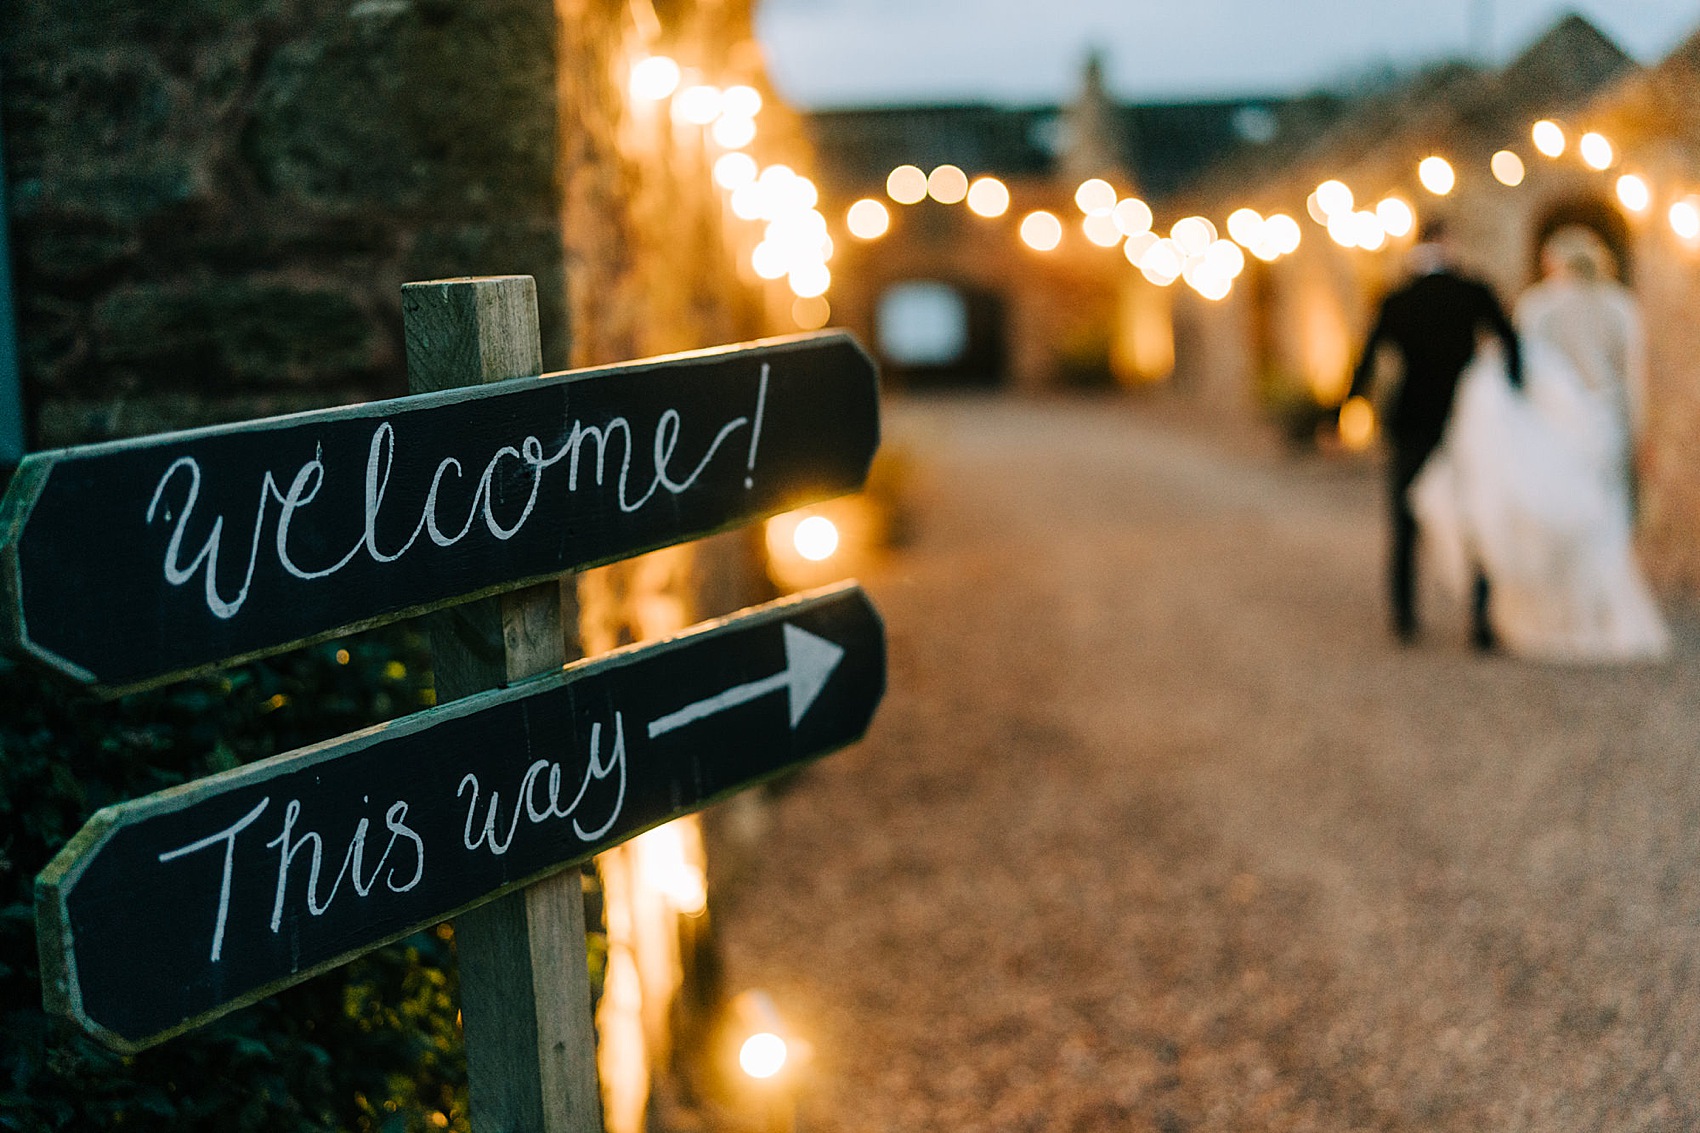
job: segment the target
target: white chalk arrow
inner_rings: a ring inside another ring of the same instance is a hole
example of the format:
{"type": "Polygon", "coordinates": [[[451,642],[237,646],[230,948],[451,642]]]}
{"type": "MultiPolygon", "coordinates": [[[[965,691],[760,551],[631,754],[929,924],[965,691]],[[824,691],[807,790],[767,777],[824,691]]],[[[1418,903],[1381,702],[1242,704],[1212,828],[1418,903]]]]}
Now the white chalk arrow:
{"type": "Polygon", "coordinates": [[[787,668],[773,676],[739,685],[649,722],[648,735],[653,738],[781,689],[788,690],[791,728],[795,728],[819,694],[844,655],[843,648],[816,635],[787,623],[782,626],[787,668]]]}

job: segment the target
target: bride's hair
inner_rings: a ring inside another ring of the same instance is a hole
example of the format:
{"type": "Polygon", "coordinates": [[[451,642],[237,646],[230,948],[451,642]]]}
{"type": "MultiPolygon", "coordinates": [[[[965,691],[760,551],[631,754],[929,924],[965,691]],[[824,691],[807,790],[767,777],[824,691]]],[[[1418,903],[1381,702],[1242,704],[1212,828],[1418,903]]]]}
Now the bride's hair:
{"type": "Polygon", "coordinates": [[[1591,228],[1580,225],[1566,225],[1554,231],[1543,244],[1543,260],[1550,260],[1562,264],[1582,279],[1590,281],[1615,279],[1615,264],[1612,254],[1601,237],[1591,228]]]}

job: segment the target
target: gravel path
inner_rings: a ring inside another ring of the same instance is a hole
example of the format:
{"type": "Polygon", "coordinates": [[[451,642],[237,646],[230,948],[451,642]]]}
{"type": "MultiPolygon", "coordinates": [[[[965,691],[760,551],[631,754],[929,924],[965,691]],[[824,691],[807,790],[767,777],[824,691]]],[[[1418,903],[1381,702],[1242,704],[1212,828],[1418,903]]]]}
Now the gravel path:
{"type": "Polygon", "coordinates": [[[911,455],[915,538],[864,579],[890,625],[892,686],[869,740],[816,765],[775,798],[761,859],[716,896],[730,985],[764,987],[816,1049],[798,1097],[804,1131],[1133,1130],[1674,1130],[1700,1127],[1700,907],[1700,632],[1684,618],[1677,660],[1661,666],[1579,671],[1468,653],[1461,616],[1443,620],[1417,649],[1397,650],[1383,632],[1379,481],[1364,468],[1289,457],[1155,421],[1128,402],[936,401],[888,406],[888,435],[911,455]]]}

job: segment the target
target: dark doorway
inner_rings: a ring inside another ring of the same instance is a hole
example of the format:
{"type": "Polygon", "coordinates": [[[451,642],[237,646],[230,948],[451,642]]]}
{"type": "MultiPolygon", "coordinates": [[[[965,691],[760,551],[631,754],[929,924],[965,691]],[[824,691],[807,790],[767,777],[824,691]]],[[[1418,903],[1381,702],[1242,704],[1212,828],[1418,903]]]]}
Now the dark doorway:
{"type": "Polygon", "coordinates": [[[1542,247],[1556,230],[1569,226],[1582,226],[1593,230],[1605,243],[1616,263],[1618,279],[1627,286],[1632,284],[1631,238],[1628,223],[1620,210],[1607,199],[1592,194],[1561,198],[1549,203],[1537,214],[1530,245],[1529,278],[1531,282],[1540,280],[1541,274],[1540,256],[1542,247]]]}
{"type": "Polygon", "coordinates": [[[875,344],[887,382],[906,389],[959,388],[998,388],[1007,378],[1007,354],[1002,296],[992,291],[933,280],[909,280],[893,285],[882,293],[875,312],[875,344]]]}

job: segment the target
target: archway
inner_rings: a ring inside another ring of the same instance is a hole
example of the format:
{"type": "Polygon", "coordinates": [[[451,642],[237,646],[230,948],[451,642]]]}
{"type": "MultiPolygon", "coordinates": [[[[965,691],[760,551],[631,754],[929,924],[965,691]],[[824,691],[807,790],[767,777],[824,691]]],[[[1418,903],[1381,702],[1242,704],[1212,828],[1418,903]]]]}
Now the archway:
{"type": "Polygon", "coordinates": [[[1592,194],[1577,194],[1556,199],[1546,204],[1535,216],[1529,248],[1528,272],[1531,283],[1541,277],[1541,248],[1552,234],[1560,228],[1574,225],[1589,228],[1601,237],[1616,262],[1618,278],[1626,285],[1632,285],[1633,264],[1631,252],[1632,244],[1628,222],[1618,207],[1605,197],[1592,194]]]}
{"type": "Polygon", "coordinates": [[[874,323],[874,344],[887,381],[901,388],[998,388],[1007,380],[1008,365],[1003,296],[989,289],[934,279],[914,279],[898,282],[884,289],[876,302],[874,323]]]}

